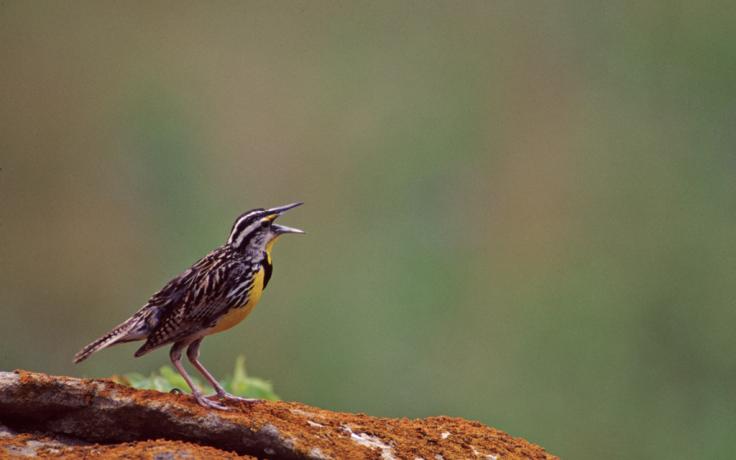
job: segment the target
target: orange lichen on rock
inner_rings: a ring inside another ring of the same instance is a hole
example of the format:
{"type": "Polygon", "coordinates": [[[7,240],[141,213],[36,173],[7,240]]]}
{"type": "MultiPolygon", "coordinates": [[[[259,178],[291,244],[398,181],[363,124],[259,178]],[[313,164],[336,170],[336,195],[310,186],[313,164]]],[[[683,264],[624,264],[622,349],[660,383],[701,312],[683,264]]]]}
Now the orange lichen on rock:
{"type": "Polygon", "coordinates": [[[251,455],[259,458],[368,459],[474,459],[544,459],[555,458],[540,447],[477,422],[448,417],[432,417],[418,420],[381,418],[358,414],[333,412],[293,402],[226,402],[231,411],[215,411],[203,408],[186,394],[176,395],[147,390],[137,390],[105,380],[87,380],[18,371],[14,373],[0,373],[0,423],[20,432],[38,432],[98,444],[74,446],[81,455],[93,455],[89,449],[108,457],[122,457],[120,449],[138,449],[142,452],[155,452],[159,448],[187,450],[214,449],[218,452],[199,453],[205,458],[235,458],[239,455],[251,455]]]}
{"type": "Polygon", "coordinates": [[[69,460],[101,458],[114,459],[133,459],[158,460],[162,459],[215,460],[256,460],[256,457],[239,455],[233,452],[227,452],[211,447],[180,441],[154,440],[113,444],[66,444],[51,437],[23,433],[7,437],[0,437],[0,458],[53,458],[69,460]]]}

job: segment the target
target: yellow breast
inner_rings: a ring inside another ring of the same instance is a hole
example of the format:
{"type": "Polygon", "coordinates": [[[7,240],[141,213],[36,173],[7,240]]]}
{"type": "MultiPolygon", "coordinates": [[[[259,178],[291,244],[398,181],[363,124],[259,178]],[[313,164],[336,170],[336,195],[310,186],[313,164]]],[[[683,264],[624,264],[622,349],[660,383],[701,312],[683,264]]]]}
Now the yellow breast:
{"type": "Polygon", "coordinates": [[[265,270],[261,267],[254,280],[253,286],[249,294],[246,304],[240,307],[232,309],[220,318],[214,327],[210,329],[210,334],[220,332],[229,329],[237,324],[247,317],[259,301],[262,294],[265,275],[265,270]]]}

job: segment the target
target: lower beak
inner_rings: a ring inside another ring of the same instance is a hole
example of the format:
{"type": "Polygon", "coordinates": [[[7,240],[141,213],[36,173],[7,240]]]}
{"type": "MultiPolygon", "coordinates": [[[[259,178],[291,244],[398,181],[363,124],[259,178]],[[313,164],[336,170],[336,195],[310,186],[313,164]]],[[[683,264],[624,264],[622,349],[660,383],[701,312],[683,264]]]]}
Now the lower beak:
{"type": "Polygon", "coordinates": [[[270,229],[278,234],[292,233],[299,234],[303,234],[307,233],[300,229],[290,227],[278,224],[272,224],[270,229]]]}

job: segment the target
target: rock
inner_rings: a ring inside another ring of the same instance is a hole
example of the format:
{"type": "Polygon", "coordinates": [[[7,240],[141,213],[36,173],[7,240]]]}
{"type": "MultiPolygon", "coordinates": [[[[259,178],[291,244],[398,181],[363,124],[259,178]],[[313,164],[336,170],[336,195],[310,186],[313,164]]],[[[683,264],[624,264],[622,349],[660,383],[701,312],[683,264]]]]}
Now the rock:
{"type": "Polygon", "coordinates": [[[495,459],[556,459],[538,446],[476,422],[442,416],[416,420],[380,418],[359,414],[333,412],[293,402],[226,402],[231,411],[208,410],[200,406],[189,396],[134,389],[108,381],[52,376],[24,371],[0,372],[0,430],[0,456],[75,457],[138,458],[248,458],[291,459],[495,459]]]}
{"type": "Polygon", "coordinates": [[[233,452],[228,452],[214,448],[181,441],[157,440],[110,444],[93,444],[81,442],[70,438],[14,432],[6,427],[0,426],[0,458],[63,458],[67,459],[108,458],[141,458],[154,460],[177,459],[205,460],[212,459],[257,459],[251,456],[241,456],[233,452]]]}

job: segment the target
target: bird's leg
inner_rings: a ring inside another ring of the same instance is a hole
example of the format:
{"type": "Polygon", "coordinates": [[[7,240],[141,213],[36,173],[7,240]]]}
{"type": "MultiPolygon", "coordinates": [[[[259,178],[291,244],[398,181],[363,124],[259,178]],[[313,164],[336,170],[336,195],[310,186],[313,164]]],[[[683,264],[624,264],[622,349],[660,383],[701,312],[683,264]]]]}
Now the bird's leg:
{"type": "Polygon", "coordinates": [[[199,347],[203,338],[199,338],[190,344],[187,350],[187,355],[190,361],[194,366],[213,387],[218,395],[222,395],[227,393],[221,385],[198,360],[199,356],[199,347]]]}
{"type": "Polygon", "coordinates": [[[182,350],[186,344],[186,342],[176,342],[170,350],[170,358],[174,366],[187,383],[192,390],[192,394],[198,403],[204,407],[222,410],[228,410],[227,407],[205,398],[193,382],[181,363],[181,358],[182,350]]]}
{"type": "Polygon", "coordinates": [[[222,386],[199,361],[199,349],[202,339],[201,337],[190,344],[187,350],[187,355],[190,361],[194,366],[214,388],[216,392],[216,396],[232,400],[249,402],[258,401],[257,399],[238,397],[227,392],[222,386]]]}

